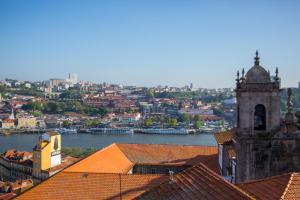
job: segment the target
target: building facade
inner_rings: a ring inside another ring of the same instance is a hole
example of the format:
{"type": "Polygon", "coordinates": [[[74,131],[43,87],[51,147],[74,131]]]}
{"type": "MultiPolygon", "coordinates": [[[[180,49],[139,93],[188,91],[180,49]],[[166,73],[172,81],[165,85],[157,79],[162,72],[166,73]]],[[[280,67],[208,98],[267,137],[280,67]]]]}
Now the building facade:
{"type": "Polygon", "coordinates": [[[280,108],[280,79],[278,75],[278,69],[276,69],[274,78],[271,78],[270,73],[261,67],[257,52],[254,65],[246,74],[243,69],[241,77],[237,74],[236,84],[237,112],[237,127],[231,130],[227,133],[220,133],[215,135],[219,148],[219,161],[223,176],[235,183],[246,182],[244,181],[254,180],[290,172],[295,172],[300,170],[300,123],[295,121],[295,116],[292,112],[291,103],[291,98],[292,94],[290,88],[288,91],[287,112],[284,117],[281,117],[280,108]]]}

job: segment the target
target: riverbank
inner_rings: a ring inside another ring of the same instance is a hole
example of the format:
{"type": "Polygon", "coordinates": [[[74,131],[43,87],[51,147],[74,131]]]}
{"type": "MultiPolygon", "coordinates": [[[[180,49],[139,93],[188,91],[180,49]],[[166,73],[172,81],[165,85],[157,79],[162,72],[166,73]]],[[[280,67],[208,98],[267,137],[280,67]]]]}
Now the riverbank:
{"type": "Polygon", "coordinates": [[[212,134],[215,132],[211,131],[200,130],[190,129],[151,129],[129,128],[102,128],[80,129],[69,129],[62,128],[58,129],[0,129],[0,135],[24,134],[40,134],[51,131],[56,131],[62,134],[77,134],[75,133],[84,134],[92,134],[90,133],[97,134],[144,134],[171,135],[179,135],[200,134],[212,134]]]}
{"type": "MultiPolygon", "coordinates": [[[[161,144],[169,144],[192,145],[198,145],[215,146],[216,144],[214,137],[210,134],[181,135],[167,135],[133,134],[91,134],[87,133],[85,134],[68,134],[62,135],[62,147],[72,147],[91,148],[95,148],[97,149],[105,147],[113,143],[138,143],[161,144]]],[[[5,136],[0,134],[0,152],[13,148],[22,151],[32,151],[33,148],[38,140],[39,134],[31,134],[14,134],[5,136]]]]}

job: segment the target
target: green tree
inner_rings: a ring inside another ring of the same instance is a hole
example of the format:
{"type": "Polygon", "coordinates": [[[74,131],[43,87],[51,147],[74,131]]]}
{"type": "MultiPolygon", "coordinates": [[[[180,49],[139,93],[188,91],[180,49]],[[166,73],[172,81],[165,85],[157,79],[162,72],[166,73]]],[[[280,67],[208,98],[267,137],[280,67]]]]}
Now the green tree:
{"type": "Polygon", "coordinates": [[[64,120],[62,126],[65,128],[69,128],[71,124],[69,121],[65,120],[65,122],[64,120]]]}
{"type": "Polygon", "coordinates": [[[96,119],[92,120],[86,120],[84,126],[88,128],[97,127],[101,125],[101,121],[96,119]]]}
{"type": "Polygon", "coordinates": [[[200,116],[199,115],[195,115],[193,120],[196,121],[200,121],[200,116]]]}
{"type": "Polygon", "coordinates": [[[150,98],[154,98],[155,94],[154,89],[150,88],[152,89],[147,89],[146,94],[147,97],[150,98]]]}
{"type": "Polygon", "coordinates": [[[60,98],[65,99],[80,99],[82,94],[83,94],[82,91],[72,88],[71,88],[67,90],[66,90],[60,94],[60,98]]]}
{"type": "Polygon", "coordinates": [[[172,119],[168,119],[168,124],[170,127],[174,127],[177,126],[178,122],[177,124],[177,119],[171,118],[172,119]]]}
{"type": "Polygon", "coordinates": [[[197,130],[198,129],[204,126],[204,123],[201,121],[196,121],[194,122],[194,126],[197,130]]]}
{"type": "Polygon", "coordinates": [[[152,118],[148,118],[144,120],[144,126],[149,127],[153,124],[153,119],[152,118]]]}
{"type": "Polygon", "coordinates": [[[41,111],[43,108],[43,104],[40,102],[35,102],[31,101],[29,102],[21,107],[23,108],[21,109],[28,110],[37,111],[41,111]]]}
{"type": "Polygon", "coordinates": [[[62,111],[61,106],[62,105],[56,102],[50,102],[46,104],[45,107],[44,111],[48,113],[60,113],[62,111]]]}
{"type": "Polygon", "coordinates": [[[35,117],[39,117],[43,115],[44,114],[40,111],[37,110],[33,111],[30,113],[35,117]]]}
{"type": "Polygon", "coordinates": [[[183,122],[189,122],[190,120],[190,116],[188,114],[184,113],[185,114],[180,115],[180,120],[183,122]]]}

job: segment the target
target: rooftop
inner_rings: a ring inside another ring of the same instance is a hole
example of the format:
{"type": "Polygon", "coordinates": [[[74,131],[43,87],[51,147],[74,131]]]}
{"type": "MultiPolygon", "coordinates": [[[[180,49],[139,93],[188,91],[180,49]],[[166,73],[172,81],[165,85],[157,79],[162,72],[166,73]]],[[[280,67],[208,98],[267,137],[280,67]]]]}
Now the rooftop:
{"type": "Polygon", "coordinates": [[[247,182],[239,184],[237,186],[247,192],[254,197],[261,200],[275,200],[279,199],[284,200],[293,200],[300,199],[300,174],[298,173],[287,173],[289,174],[285,174],[268,178],[252,181],[247,182]]]}
{"type": "Polygon", "coordinates": [[[114,199],[132,199],[138,196],[144,192],[149,188],[156,186],[163,181],[166,180],[166,176],[160,175],[136,175],[116,174],[94,173],[69,172],[63,171],[36,186],[20,195],[16,199],[28,200],[43,199],[114,199]]]}
{"type": "Polygon", "coordinates": [[[136,199],[150,199],[157,200],[162,199],[166,200],[171,199],[219,199],[226,200],[255,199],[250,196],[240,189],[232,184],[226,181],[220,176],[215,173],[202,164],[198,165],[190,168],[176,175],[171,179],[164,182],[158,186],[150,189],[139,197],[136,199]]]}
{"type": "Polygon", "coordinates": [[[73,172],[84,172],[107,173],[127,173],[136,164],[146,164],[186,166],[192,166],[200,163],[200,161],[216,172],[219,172],[217,160],[217,148],[212,146],[196,146],[174,145],[145,144],[113,144],[101,150],[100,150],[68,168],[64,171],[73,172]]]}
{"type": "Polygon", "coordinates": [[[232,129],[222,132],[214,134],[214,136],[216,140],[217,143],[222,145],[223,144],[227,143],[232,141],[234,137],[234,134],[236,130],[234,127],[233,129],[232,129]]]}

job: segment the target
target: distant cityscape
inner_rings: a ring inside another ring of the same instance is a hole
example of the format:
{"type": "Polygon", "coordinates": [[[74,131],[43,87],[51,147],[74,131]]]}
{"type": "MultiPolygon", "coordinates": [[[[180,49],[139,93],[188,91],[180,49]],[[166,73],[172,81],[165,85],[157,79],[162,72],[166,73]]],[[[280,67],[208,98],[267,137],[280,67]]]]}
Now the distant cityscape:
{"type": "MultiPolygon", "coordinates": [[[[254,65],[246,74],[244,69],[236,74],[236,88],[212,89],[194,88],[192,83],[182,88],[172,87],[140,87],[78,81],[78,74],[71,74],[65,79],[52,79],[41,82],[22,81],[7,79],[0,82],[0,110],[1,136],[36,134],[38,138],[32,151],[22,151],[15,149],[8,149],[0,155],[0,197],[8,199],[16,197],[22,199],[38,199],[50,195],[50,199],[62,197],[52,188],[59,188],[58,192],[66,192],[73,195],[77,199],[81,198],[82,192],[68,189],[61,190],[65,181],[72,187],[75,182],[68,180],[84,181],[88,177],[96,180],[99,187],[115,187],[107,180],[116,179],[121,188],[119,193],[111,193],[125,199],[147,199],[156,196],[156,191],[167,190],[170,184],[185,188],[195,187],[199,190],[215,197],[221,194],[214,191],[215,187],[232,188],[228,194],[222,194],[221,200],[233,195],[239,199],[266,199],[253,189],[262,181],[269,185],[269,179],[280,181],[283,177],[283,186],[288,185],[292,178],[298,176],[299,164],[299,145],[298,138],[300,126],[300,87],[282,89],[278,67],[273,77],[260,65],[257,51],[254,65]],[[62,136],[79,135],[89,135],[169,135],[185,137],[192,135],[212,135],[218,146],[204,146],[161,144],[139,144],[113,143],[100,150],[90,148],[82,150],[62,146],[62,136]],[[122,187],[134,189],[142,185],[155,188],[151,190],[134,191],[129,195],[122,187]],[[177,180],[193,178],[195,182],[188,181],[182,182],[177,180]],[[45,185],[51,188],[49,193],[42,189],[45,185]],[[202,181],[211,186],[203,188],[202,181]],[[126,178],[130,182],[130,186],[123,182],[126,178]]],[[[91,197],[102,199],[113,198],[108,193],[96,191],[91,197]]],[[[176,190],[173,191],[194,200],[194,193],[176,190]]],[[[161,199],[169,199],[169,193],[162,193],[161,199]]],[[[87,191],[94,190],[87,186],[91,182],[84,184],[87,191]]],[[[289,188],[292,196],[300,194],[289,188]]],[[[279,199],[281,193],[273,198],[279,199]]]]}

